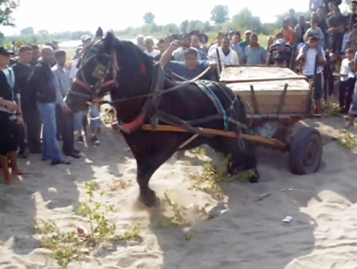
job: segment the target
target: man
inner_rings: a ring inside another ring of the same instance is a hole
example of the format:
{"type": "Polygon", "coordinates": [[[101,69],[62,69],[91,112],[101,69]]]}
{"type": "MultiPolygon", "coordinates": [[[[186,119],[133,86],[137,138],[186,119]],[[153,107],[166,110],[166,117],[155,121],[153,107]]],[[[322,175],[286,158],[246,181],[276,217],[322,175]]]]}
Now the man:
{"type": "Polygon", "coordinates": [[[284,20],[282,23],[282,27],[280,32],[283,34],[283,37],[286,43],[291,44],[289,45],[294,46],[295,38],[295,33],[293,29],[293,28],[290,27],[288,21],[284,20]]]}
{"type": "MultiPolygon", "coordinates": [[[[196,49],[190,48],[186,49],[184,53],[184,62],[176,61],[170,61],[173,52],[181,45],[176,41],[172,41],[168,49],[164,52],[160,60],[160,66],[167,68],[174,73],[188,80],[193,79],[202,74],[211,64],[210,62],[206,61],[198,61],[198,53],[196,49]]],[[[206,73],[201,79],[206,79],[210,80],[210,74],[206,73]]]]}
{"type": "Polygon", "coordinates": [[[144,42],[146,50],[145,49],[144,53],[153,58],[154,58],[160,54],[160,51],[154,49],[154,41],[152,37],[151,36],[147,36],[144,38],[144,42]]]}
{"type": "Polygon", "coordinates": [[[319,56],[319,53],[317,48],[318,44],[318,38],[314,37],[315,36],[310,36],[308,40],[308,45],[309,47],[305,53],[301,47],[296,61],[304,61],[302,73],[304,75],[310,80],[314,79],[314,90],[313,97],[315,104],[315,114],[322,114],[322,107],[321,100],[323,96],[323,80],[322,73],[323,69],[322,66],[326,64],[326,59],[324,55],[319,56]],[[315,64],[318,64],[317,69],[316,73],[318,74],[314,78],[315,70],[315,64]],[[317,63],[316,61],[317,58],[317,63]]]}
{"type": "Polygon", "coordinates": [[[324,4],[323,0],[310,0],[309,3],[309,10],[313,12],[317,12],[318,8],[324,8],[324,4]]]}
{"type": "Polygon", "coordinates": [[[82,44],[84,48],[88,47],[91,42],[92,42],[92,38],[88,35],[84,35],[84,37],[83,35],[81,39],[82,43],[82,44]]]}
{"type": "Polygon", "coordinates": [[[239,62],[243,62],[244,54],[243,56],[243,51],[240,45],[239,44],[241,41],[241,37],[240,32],[237,31],[232,35],[231,40],[231,48],[238,54],[239,62]]]}
{"type": "Polygon", "coordinates": [[[161,54],[159,54],[155,57],[154,58],[155,61],[159,61],[162,55],[166,50],[167,48],[167,44],[165,40],[164,39],[160,39],[158,42],[157,46],[160,53],[161,54]]]}
{"type": "Polygon", "coordinates": [[[24,175],[25,173],[18,167],[17,158],[17,151],[18,147],[17,142],[17,129],[16,124],[23,125],[21,109],[16,103],[16,99],[20,101],[20,94],[15,92],[14,93],[15,78],[13,70],[8,67],[10,56],[14,53],[7,51],[4,47],[0,47],[0,124],[1,131],[0,140],[0,165],[3,173],[5,184],[12,184],[12,179],[9,168],[9,160],[11,165],[13,175],[24,175]]]}
{"type": "Polygon", "coordinates": [[[246,30],[244,33],[245,37],[245,40],[240,42],[240,45],[242,49],[243,52],[246,46],[247,47],[250,43],[250,37],[252,33],[250,30],[246,30]]]}
{"type": "Polygon", "coordinates": [[[244,63],[248,65],[262,65],[266,63],[267,56],[267,52],[265,48],[261,46],[258,42],[258,38],[257,34],[252,33],[250,41],[250,45],[247,46],[244,51],[244,63]]]}
{"type": "Polygon", "coordinates": [[[276,40],[275,44],[271,45],[268,52],[267,63],[265,64],[270,65],[275,65],[279,66],[290,67],[293,53],[293,47],[285,42],[282,38],[282,36],[279,37],[281,38],[276,40]]]}
{"type": "Polygon", "coordinates": [[[238,55],[235,51],[231,49],[230,42],[230,40],[228,36],[227,36],[223,38],[222,42],[222,46],[214,51],[210,52],[212,53],[208,55],[209,60],[213,60],[217,63],[218,74],[221,74],[222,70],[227,66],[232,65],[238,65],[240,64],[239,60],[238,55]]]}
{"type": "Polygon", "coordinates": [[[289,26],[290,27],[294,29],[296,25],[297,25],[299,21],[298,20],[295,16],[295,11],[294,9],[290,9],[289,12],[289,16],[284,19],[288,22],[289,26]]]}
{"type": "Polygon", "coordinates": [[[190,46],[191,48],[195,48],[198,52],[199,58],[201,60],[207,60],[207,56],[206,56],[205,52],[200,43],[199,37],[196,35],[192,35],[191,37],[191,41],[190,46]]]}
{"type": "Polygon", "coordinates": [[[55,59],[57,64],[52,68],[53,75],[56,88],[57,92],[57,97],[56,116],[57,130],[58,134],[62,137],[63,143],[63,153],[68,156],[75,158],[80,158],[79,152],[74,147],[74,125],[73,114],[69,110],[63,100],[67,93],[70,86],[70,80],[68,72],[65,65],[66,61],[66,52],[63,50],[59,50],[55,52],[55,59]]]}
{"type": "Polygon", "coordinates": [[[299,16],[298,19],[298,23],[295,27],[294,30],[295,34],[294,49],[295,47],[298,51],[300,48],[304,43],[304,36],[306,32],[309,28],[309,24],[305,21],[305,17],[303,16],[299,16]]]}
{"type": "Polygon", "coordinates": [[[348,19],[349,26],[349,30],[352,30],[353,26],[353,25],[357,23],[357,0],[353,0],[352,2],[351,0],[351,14],[349,14],[348,19]]]}
{"type": "Polygon", "coordinates": [[[346,25],[346,20],[344,16],[341,13],[339,8],[337,8],[333,10],[333,15],[329,18],[327,22],[328,28],[327,33],[329,34],[330,40],[330,46],[331,52],[335,53],[339,53],[341,50],[343,40],[343,36],[345,31],[346,25]]]}
{"type": "Polygon", "coordinates": [[[137,43],[137,44],[141,50],[142,48],[143,52],[145,49],[144,40],[144,36],[142,35],[138,35],[136,39],[137,43]]]}
{"type": "Polygon", "coordinates": [[[339,6],[342,2],[342,0],[323,0],[324,2],[325,7],[325,11],[327,14],[330,10],[331,14],[328,14],[328,16],[332,15],[332,11],[337,8],[339,7],[339,6]]]}
{"type": "Polygon", "coordinates": [[[40,136],[40,122],[38,113],[36,109],[36,103],[31,103],[31,100],[27,94],[27,82],[30,75],[31,75],[32,69],[29,64],[31,60],[32,56],[32,50],[30,46],[21,46],[19,50],[19,55],[18,62],[12,66],[14,72],[17,89],[20,94],[21,98],[21,108],[24,114],[23,118],[24,118],[26,124],[27,132],[27,140],[26,138],[24,126],[18,125],[18,144],[19,148],[18,157],[21,158],[27,158],[27,143],[32,153],[38,153],[41,151],[40,136]]]}
{"type": "Polygon", "coordinates": [[[354,50],[352,51],[357,51],[357,23],[353,25],[352,30],[349,34],[348,38],[347,47],[348,48],[354,50]]]}
{"type": "Polygon", "coordinates": [[[317,11],[317,19],[319,20],[318,25],[318,26],[324,34],[325,43],[325,47],[329,45],[327,44],[330,43],[326,40],[328,39],[327,29],[328,29],[326,17],[325,10],[323,7],[319,7],[317,11]]]}
{"type": "Polygon", "coordinates": [[[63,164],[67,165],[71,163],[63,159],[62,155],[56,136],[57,131],[56,122],[56,88],[52,71],[51,70],[50,65],[53,60],[53,49],[48,46],[42,47],[41,54],[42,60],[36,65],[29,79],[29,86],[31,91],[37,96],[38,108],[43,126],[42,136],[43,140],[43,160],[51,160],[51,165],[56,165],[63,164]]]}
{"type": "MultiPolygon", "coordinates": [[[[185,50],[189,48],[190,48],[191,41],[190,36],[189,34],[183,34],[181,39],[180,44],[181,46],[174,51],[172,55],[174,57],[175,61],[178,61],[183,62],[185,59],[185,50]]],[[[200,56],[198,52],[198,58],[200,61],[200,56]]]]}
{"type": "Polygon", "coordinates": [[[217,35],[216,42],[210,45],[209,49],[208,50],[208,55],[213,51],[217,49],[217,48],[221,46],[222,40],[224,38],[224,34],[220,32],[217,35]]]}
{"type": "Polygon", "coordinates": [[[30,66],[33,67],[37,64],[40,57],[39,47],[36,45],[31,45],[32,53],[32,57],[30,62],[30,66]]]}

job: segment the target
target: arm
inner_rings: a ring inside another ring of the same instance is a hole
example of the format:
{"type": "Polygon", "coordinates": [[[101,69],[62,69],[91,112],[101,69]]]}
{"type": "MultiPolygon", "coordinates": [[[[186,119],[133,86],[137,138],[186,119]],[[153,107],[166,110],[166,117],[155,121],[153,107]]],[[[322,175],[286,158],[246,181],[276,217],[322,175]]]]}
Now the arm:
{"type": "Polygon", "coordinates": [[[62,106],[60,107],[64,107],[67,105],[64,102],[60,89],[59,84],[59,77],[56,71],[54,70],[52,71],[54,78],[54,82],[56,94],[56,100],[55,102],[56,104],[62,106]]]}
{"type": "Polygon", "coordinates": [[[172,43],[171,43],[168,49],[163,53],[159,62],[162,67],[166,66],[171,60],[172,55],[175,49],[176,51],[177,47],[177,44],[176,46],[172,43]]]}
{"type": "Polygon", "coordinates": [[[303,50],[303,46],[299,51],[298,55],[296,59],[296,61],[300,61],[305,60],[305,57],[306,55],[303,50]]]}

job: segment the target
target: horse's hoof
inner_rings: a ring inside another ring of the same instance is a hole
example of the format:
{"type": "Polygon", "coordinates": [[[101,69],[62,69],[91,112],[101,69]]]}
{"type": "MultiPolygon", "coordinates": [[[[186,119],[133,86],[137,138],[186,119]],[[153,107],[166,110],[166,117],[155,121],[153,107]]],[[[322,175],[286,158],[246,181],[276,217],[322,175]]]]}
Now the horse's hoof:
{"type": "Polygon", "coordinates": [[[259,174],[258,170],[256,168],[254,171],[254,175],[251,175],[249,178],[249,183],[258,183],[260,175],[259,174]]]}
{"type": "Polygon", "coordinates": [[[140,202],[144,205],[149,208],[155,207],[159,204],[159,200],[156,195],[154,191],[150,190],[148,190],[144,192],[146,193],[140,193],[139,197],[138,198],[140,202]]]}

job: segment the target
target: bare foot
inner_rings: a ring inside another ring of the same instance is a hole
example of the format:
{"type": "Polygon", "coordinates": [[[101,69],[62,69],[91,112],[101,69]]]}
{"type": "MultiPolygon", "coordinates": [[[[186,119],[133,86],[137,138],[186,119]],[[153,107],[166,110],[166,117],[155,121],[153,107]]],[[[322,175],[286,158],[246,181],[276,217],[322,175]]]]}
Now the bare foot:
{"type": "Polygon", "coordinates": [[[30,173],[25,172],[18,168],[18,170],[17,168],[14,172],[15,175],[19,175],[19,176],[23,175],[27,175],[30,173]]]}
{"type": "Polygon", "coordinates": [[[10,178],[6,178],[4,181],[6,185],[15,185],[16,183],[11,177],[10,178]]]}

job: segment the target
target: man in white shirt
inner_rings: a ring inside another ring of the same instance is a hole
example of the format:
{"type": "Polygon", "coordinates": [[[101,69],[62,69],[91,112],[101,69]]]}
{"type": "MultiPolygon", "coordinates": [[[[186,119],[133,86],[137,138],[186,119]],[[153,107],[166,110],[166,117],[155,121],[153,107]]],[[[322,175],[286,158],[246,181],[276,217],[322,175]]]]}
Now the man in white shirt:
{"type": "Polygon", "coordinates": [[[221,74],[222,70],[227,66],[234,65],[238,65],[240,64],[239,60],[238,55],[231,47],[230,41],[229,37],[225,36],[222,41],[222,46],[211,51],[208,56],[209,60],[215,60],[219,74],[221,74]]]}
{"type": "Polygon", "coordinates": [[[313,98],[315,103],[315,114],[322,114],[322,108],[321,101],[323,93],[323,78],[322,74],[323,68],[322,66],[326,65],[326,59],[325,55],[319,56],[317,47],[318,45],[318,38],[314,36],[310,36],[308,42],[308,48],[305,53],[302,47],[297,57],[297,61],[304,61],[302,73],[304,75],[310,80],[314,79],[314,88],[313,98]],[[316,65],[316,77],[314,78],[315,67],[316,65]]]}
{"type": "Polygon", "coordinates": [[[154,49],[154,41],[152,37],[151,36],[147,36],[144,38],[144,42],[146,49],[144,52],[149,56],[153,58],[160,54],[160,51],[154,49]]]}
{"type": "Polygon", "coordinates": [[[355,79],[355,75],[350,66],[354,64],[353,60],[354,56],[354,49],[350,48],[346,50],[346,58],[342,60],[341,65],[340,71],[341,81],[339,87],[339,100],[340,112],[344,114],[348,112],[352,101],[351,99],[354,89],[355,79]]]}

